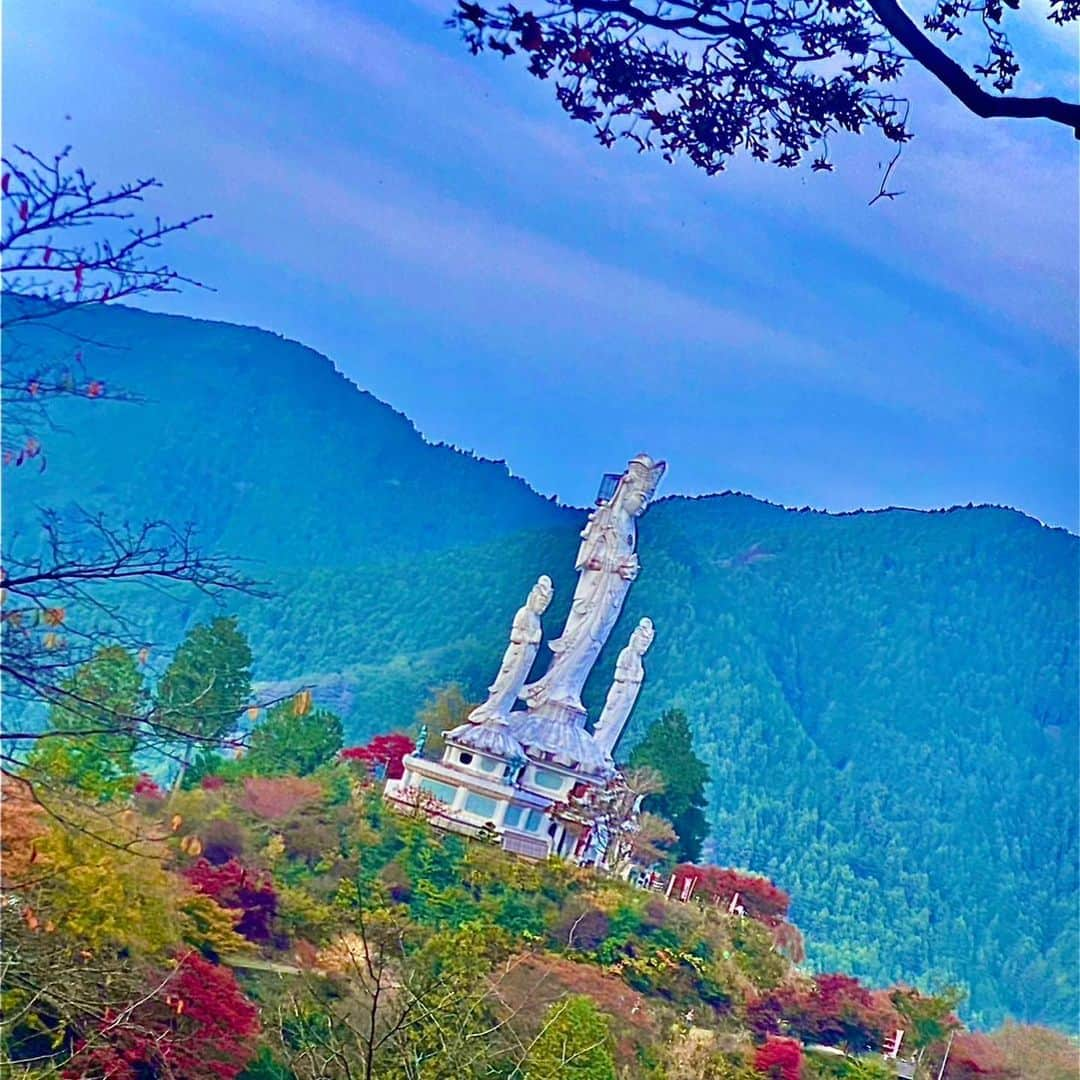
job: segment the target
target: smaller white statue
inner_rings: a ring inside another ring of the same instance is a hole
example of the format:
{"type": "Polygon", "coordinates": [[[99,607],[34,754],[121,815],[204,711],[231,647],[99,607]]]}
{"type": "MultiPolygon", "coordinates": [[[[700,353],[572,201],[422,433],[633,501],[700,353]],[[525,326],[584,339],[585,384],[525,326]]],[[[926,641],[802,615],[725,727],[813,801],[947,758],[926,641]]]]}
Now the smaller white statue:
{"type": "Polygon", "coordinates": [[[628,644],[621,652],[617,660],[613,682],[594,733],[595,740],[602,750],[610,755],[621,736],[639,694],[645,673],[642,659],[654,640],[655,632],[650,618],[643,618],[632,633],[628,644]]]}
{"type": "Polygon", "coordinates": [[[487,700],[468,715],[469,722],[506,722],[507,716],[517,699],[537,654],[542,635],[540,618],[550,604],[553,594],[553,587],[550,577],[542,575],[531,590],[525,604],[515,615],[510,634],[510,642],[505,652],[498,672],[490,687],[487,700]]]}

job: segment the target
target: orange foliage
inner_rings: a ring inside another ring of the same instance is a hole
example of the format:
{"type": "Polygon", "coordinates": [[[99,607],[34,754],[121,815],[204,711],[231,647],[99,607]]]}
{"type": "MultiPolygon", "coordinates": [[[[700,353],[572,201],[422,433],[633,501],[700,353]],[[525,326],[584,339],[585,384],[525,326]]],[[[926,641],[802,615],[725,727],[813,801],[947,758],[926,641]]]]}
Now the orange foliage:
{"type": "Polygon", "coordinates": [[[1061,1033],[1041,1026],[1006,1023],[1002,1028],[992,1034],[991,1038],[1000,1049],[1009,1067],[1026,1080],[1073,1080],[1080,1075],[1080,1046],[1061,1033]]]}
{"type": "Polygon", "coordinates": [[[600,1011],[610,1017],[612,1034],[615,1041],[616,1058],[620,1064],[633,1065],[639,1063],[638,1052],[658,1037],[660,1027],[656,1017],[650,1011],[648,998],[630,987],[619,977],[591,964],[579,963],[562,956],[529,954],[517,957],[498,980],[498,995],[512,1011],[524,1017],[542,1018],[551,1004],[571,994],[583,994],[592,999],[600,1011]]]}
{"type": "Polygon", "coordinates": [[[1003,1050],[988,1036],[981,1033],[969,1032],[956,1036],[948,1063],[948,1075],[951,1080],[1008,1080],[1019,1075],[1010,1068],[1003,1050]]]}
{"type": "Polygon", "coordinates": [[[5,889],[15,888],[33,874],[31,869],[38,859],[36,840],[46,832],[44,808],[37,802],[29,783],[17,777],[5,773],[0,791],[0,856],[2,856],[0,881],[5,889]]]}

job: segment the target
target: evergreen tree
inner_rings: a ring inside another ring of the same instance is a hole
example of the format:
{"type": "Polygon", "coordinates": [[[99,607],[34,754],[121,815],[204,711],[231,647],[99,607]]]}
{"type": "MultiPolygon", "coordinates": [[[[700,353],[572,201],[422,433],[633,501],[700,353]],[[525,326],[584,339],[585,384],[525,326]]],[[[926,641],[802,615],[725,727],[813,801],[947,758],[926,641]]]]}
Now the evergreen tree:
{"type": "Polygon", "coordinates": [[[700,857],[702,845],[708,830],[703,809],[706,805],[705,786],[709,778],[708,768],[694,752],[690,727],[686,714],[677,708],[665,712],[633,751],[629,764],[635,767],[650,766],[664,777],[665,791],[651,795],[645,801],[646,809],[669,819],[678,835],[675,854],[679,861],[693,862],[700,857]]]}
{"type": "MultiPolygon", "coordinates": [[[[158,705],[161,721],[180,732],[206,740],[220,739],[231,730],[251,696],[251,650],[234,617],[218,617],[209,623],[195,626],[179,646],[158,687],[158,705]]],[[[191,754],[191,742],[183,742],[183,773],[191,754]]]]}
{"type": "Polygon", "coordinates": [[[317,709],[297,717],[291,702],[284,702],[269,710],[264,721],[255,728],[251,735],[248,753],[245,760],[245,771],[258,775],[268,776],[286,774],[305,776],[333,759],[343,747],[343,732],[341,720],[329,710],[317,709]]]}

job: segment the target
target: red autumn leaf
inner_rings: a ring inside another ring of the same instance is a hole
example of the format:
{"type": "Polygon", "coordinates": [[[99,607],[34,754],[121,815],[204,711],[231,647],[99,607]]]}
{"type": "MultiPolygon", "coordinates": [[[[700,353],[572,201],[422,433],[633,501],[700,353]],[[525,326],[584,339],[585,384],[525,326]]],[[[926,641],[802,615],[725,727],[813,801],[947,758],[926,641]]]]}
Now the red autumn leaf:
{"type": "Polygon", "coordinates": [[[5,195],[8,192],[10,181],[10,173],[4,173],[2,179],[0,182],[0,187],[5,195]]]}
{"type": "Polygon", "coordinates": [[[43,260],[46,265],[50,262],[53,250],[50,246],[46,246],[47,247],[44,249],[43,260]]]}
{"type": "Polygon", "coordinates": [[[773,928],[787,915],[790,906],[790,896],[766,878],[734,869],[705,865],[681,864],[675,869],[677,891],[686,879],[695,879],[695,896],[712,900],[726,907],[738,895],[738,905],[743,907],[746,915],[773,928]]]}
{"type": "Polygon", "coordinates": [[[104,390],[104,383],[99,380],[93,380],[88,384],[86,392],[86,397],[95,398],[101,396],[104,390]]]}
{"type": "Polygon", "coordinates": [[[19,210],[19,216],[21,221],[25,223],[29,217],[29,205],[27,200],[23,200],[20,205],[19,210]]]}
{"type": "Polygon", "coordinates": [[[571,54],[570,58],[573,62],[588,65],[592,60],[592,53],[590,49],[586,47],[580,47],[571,54]]]}

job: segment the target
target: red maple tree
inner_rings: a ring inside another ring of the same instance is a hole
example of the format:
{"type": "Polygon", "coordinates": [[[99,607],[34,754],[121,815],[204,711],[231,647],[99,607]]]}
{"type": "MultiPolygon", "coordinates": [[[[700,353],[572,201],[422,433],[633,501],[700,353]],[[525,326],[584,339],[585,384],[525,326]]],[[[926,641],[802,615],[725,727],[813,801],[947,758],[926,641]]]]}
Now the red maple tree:
{"type": "Polygon", "coordinates": [[[252,942],[262,943],[271,939],[271,924],[277,909],[277,894],[269,878],[246,867],[237,859],[231,859],[223,865],[215,866],[201,858],[197,863],[184,871],[184,875],[194,887],[225,908],[242,912],[236,926],[236,931],[252,942]]]}
{"type": "Polygon", "coordinates": [[[404,774],[403,758],[414,751],[415,745],[411,739],[401,734],[378,735],[364,746],[346,748],[340,752],[340,760],[357,762],[372,768],[378,765],[385,766],[387,779],[400,779],[404,774]]]}
{"type": "Polygon", "coordinates": [[[756,1072],[773,1080],[800,1080],[802,1065],[802,1046],[797,1040],[772,1036],[755,1052],[754,1067],[756,1072]]]}
{"type": "Polygon", "coordinates": [[[701,866],[683,863],[676,867],[674,894],[679,895],[685,881],[695,878],[694,895],[727,905],[738,895],[737,904],[743,908],[746,915],[772,927],[779,925],[790,909],[791,897],[765,877],[733,869],[707,865],[701,866]]]}
{"type": "Polygon", "coordinates": [[[887,995],[873,992],[851,976],[837,973],[818,975],[812,984],[780,987],[749,1002],[747,1009],[748,1022],[758,1038],[778,1034],[782,1020],[787,1029],[804,1041],[831,1046],[846,1046],[858,1051],[881,1048],[886,1038],[896,1029],[904,1026],[887,995]]]}
{"type": "Polygon", "coordinates": [[[154,973],[156,992],[125,1010],[105,1013],[94,1035],[80,1043],[62,1074],[65,1080],[80,1080],[85,1077],[108,1077],[112,1080],[143,1080],[147,1077],[182,1077],[186,1080],[235,1080],[253,1056],[260,1027],[255,1006],[245,998],[230,970],[211,964],[193,951],[179,958],[175,973],[154,973]]]}
{"type": "Polygon", "coordinates": [[[1016,1072],[1011,1069],[1006,1055],[1001,1047],[987,1035],[975,1032],[968,1032],[957,1036],[953,1044],[948,1064],[948,1076],[957,1080],[1005,1080],[1018,1076],[1016,1072]]]}

